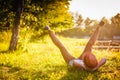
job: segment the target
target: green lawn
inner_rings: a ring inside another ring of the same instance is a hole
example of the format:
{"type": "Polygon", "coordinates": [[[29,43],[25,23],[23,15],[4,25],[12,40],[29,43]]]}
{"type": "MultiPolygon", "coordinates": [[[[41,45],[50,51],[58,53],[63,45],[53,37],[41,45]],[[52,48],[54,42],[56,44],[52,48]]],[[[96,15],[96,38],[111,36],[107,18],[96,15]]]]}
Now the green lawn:
{"type": "MultiPolygon", "coordinates": [[[[5,50],[7,50],[9,44],[5,42],[0,41],[0,80],[119,80],[120,78],[120,52],[115,52],[107,50],[93,50],[93,53],[98,57],[96,58],[100,60],[102,57],[106,57],[107,59],[107,63],[96,71],[94,72],[83,71],[77,70],[67,65],[64,61],[59,50],[52,42],[49,37],[47,37],[43,40],[37,40],[33,42],[28,42],[23,48],[13,52],[5,52],[5,50]]],[[[73,56],[78,57],[81,53],[83,50],[83,48],[78,47],[80,46],[84,46],[88,40],[84,39],[75,39],[59,37],[60,39],[67,48],[71,53],[73,56]]]]}

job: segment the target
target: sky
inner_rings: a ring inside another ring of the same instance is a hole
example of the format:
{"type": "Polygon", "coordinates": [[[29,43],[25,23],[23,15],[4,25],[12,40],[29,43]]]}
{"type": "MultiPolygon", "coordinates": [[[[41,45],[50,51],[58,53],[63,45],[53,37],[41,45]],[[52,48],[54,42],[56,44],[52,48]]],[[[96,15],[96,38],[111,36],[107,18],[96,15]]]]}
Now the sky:
{"type": "Polygon", "coordinates": [[[70,6],[68,7],[70,7],[69,11],[73,12],[77,12],[82,15],[82,16],[85,20],[87,16],[88,17],[91,19],[101,20],[103,17],[107,17],[105,18],[109,19],[114,16],[118,13],[120,13],[120,0],[73,0],[70,2],[70,6]]]}

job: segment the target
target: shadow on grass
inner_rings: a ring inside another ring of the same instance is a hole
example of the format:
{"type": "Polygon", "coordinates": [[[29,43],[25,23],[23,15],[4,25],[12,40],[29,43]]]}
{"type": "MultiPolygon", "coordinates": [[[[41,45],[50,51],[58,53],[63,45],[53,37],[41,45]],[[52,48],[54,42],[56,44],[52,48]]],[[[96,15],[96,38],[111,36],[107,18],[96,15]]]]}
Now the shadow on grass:
{"type": "Polygon", "coordinates": [[[36,80],[34,79],[40,80],[38,79],[43,80],[47,80],[51,79],[51,73],[56,73],[58,76],[57,72],[58,74],[60,70],[64,68],[62,67],[66,67],[64,66],[52,66],[51,69],[48,65],[48,67],[45,67],[45,69],[34,69],[36,70],[33,69],[29,70],[31,69],[26,70],[28,69],[24,69],[19,67],[14,67],[10,65],[8,66],[9,65],[4,65],[0,64],[0,80],[2,79],[3,80],[36,80]]]}
{"type": "Polygon", "coordinates": [[[102,70],[102,68],[97,70],[93,72],[91,72],[83,70],[79,70],[69,67],[68,68],[67,74],[63,76],[60,80],[119,80],[120,78],[120,74],[119,76],[120,72],[119,68],[116,67],[116,70],[112,69],[109,69],[108,66],[109,65],[105,66],[104,66],[102,70]]]}
{"type": "Polygon", "coordinates": [[[0,53],[5,54],[5,53],[9,53],[11,51],[7,50],[3,50],[5,51],[0,51],[0,53]]]}
{"type": "Polygon", "coordinates": [[[2,50],[1,52],[0,50],[0,54],[7,54],[15,52],[13,49],[13,51],[11,50],[2,50]]]}
{"type": "Polygon", "coordinates": [[[68,69],[67,74],[60,79],[61,80],[98,80],[98,76],[100,75],[97,75],[101,72],[97,71],[91,72],[83,70],[79,70],[71,67],[68,67],[68,69]],[[93,73],[94,75],[95,76],[92,75],[93,73]]]}
{"type": "Polygon", "coordinates": [[[16,75],[12,76],[14,75],[12,74],[17,74],[17,71],[18,73],[21,69],[22,71],[22,69],[18,67],[14,67],[8,66],[0,65],[0,79],[4,80],[11,79],[16,79],[15,76],[16,75]]]}
{"type": "Polygon", "coordinates": [[[5,66],[0,66],[0,80],[2,79],[3,80],[30,80],[28,79],[32,80],[37,79],[43,79],[41,78],[45,79],[43,78],[49,78],[48,74],[47,76],[48,73],[42,71],[38,71],[30,70],[23,69],[19,67],[5,66]]]}
{"type": "Polygon", "coordinates": [[[40,71],[36,72],[31,70],[32,71],[24,69],[23,69],[19,67],[13,67],[7,66],[3,66],[1,67],[0,68],[0,80],[2,79],[3,80],[27,80],[32,79],[33,80],[37,78],[47,77],[48,76],[44,74],[40,71]]]}

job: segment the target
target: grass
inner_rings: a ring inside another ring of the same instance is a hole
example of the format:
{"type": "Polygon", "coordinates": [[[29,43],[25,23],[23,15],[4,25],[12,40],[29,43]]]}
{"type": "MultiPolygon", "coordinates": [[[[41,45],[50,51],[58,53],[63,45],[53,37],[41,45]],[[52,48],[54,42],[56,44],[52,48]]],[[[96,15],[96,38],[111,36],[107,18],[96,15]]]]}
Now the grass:
{"type": "MultiPolygon", "coordinates": [[[[99,59],[103,58],[101,57],[106,57],[107,59],[107,63],[96,71],[94,72],[83,71],[77,70],[69,66],[65,63],[61,54],[59,50],[52,42],[48,36],[43,40],[37,40],[33,42],[29,42],[25,45],[25,49],[18,49],[17,51],[11,52],[2,52],[8,49],[9,41],[8,39],[7,43],[4,41],[0,41],[0,80],[119,80],[120,78],[120,52],[115,52],[107,50],[93,50],[93,52],[97,57],[99,59]]],[[[78,47],[81,46],[79,45],[84,46],[88,40],[86,39],[75,39],[59,37],[60,39],[67,48],[71,53],[73,56],[78,57],[81,53],[83,50],[83,48],[78,47]]]]}

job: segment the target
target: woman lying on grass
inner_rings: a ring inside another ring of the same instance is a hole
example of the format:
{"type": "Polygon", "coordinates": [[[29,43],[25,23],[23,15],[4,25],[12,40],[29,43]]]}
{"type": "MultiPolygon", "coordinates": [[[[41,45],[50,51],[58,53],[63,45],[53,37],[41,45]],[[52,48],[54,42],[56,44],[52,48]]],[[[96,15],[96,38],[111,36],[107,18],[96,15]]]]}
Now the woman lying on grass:
{"type": "Polygon", "coordinates": [[[97,26],[96,31],[94,33],[91,37],[86,46],[82,54],[83,55],[81,55],[77,58],[73,57],[68,51],[65,47],[59,40],[55,35],[51,29],[47,26],[46,25],[45,30],[47,30],[49,35],[51,38],[54,44],[59,48],[64,59],[66,63],[75,68],[89,71],[95,71],[96,70],[101,66],[106,63],[106,58],[103,58],[98,62],[95,56],[92,52],[92,47],[96,40],[99,33],[100,27],[104,25],[104,22],[101,21],[97,26]]]}

